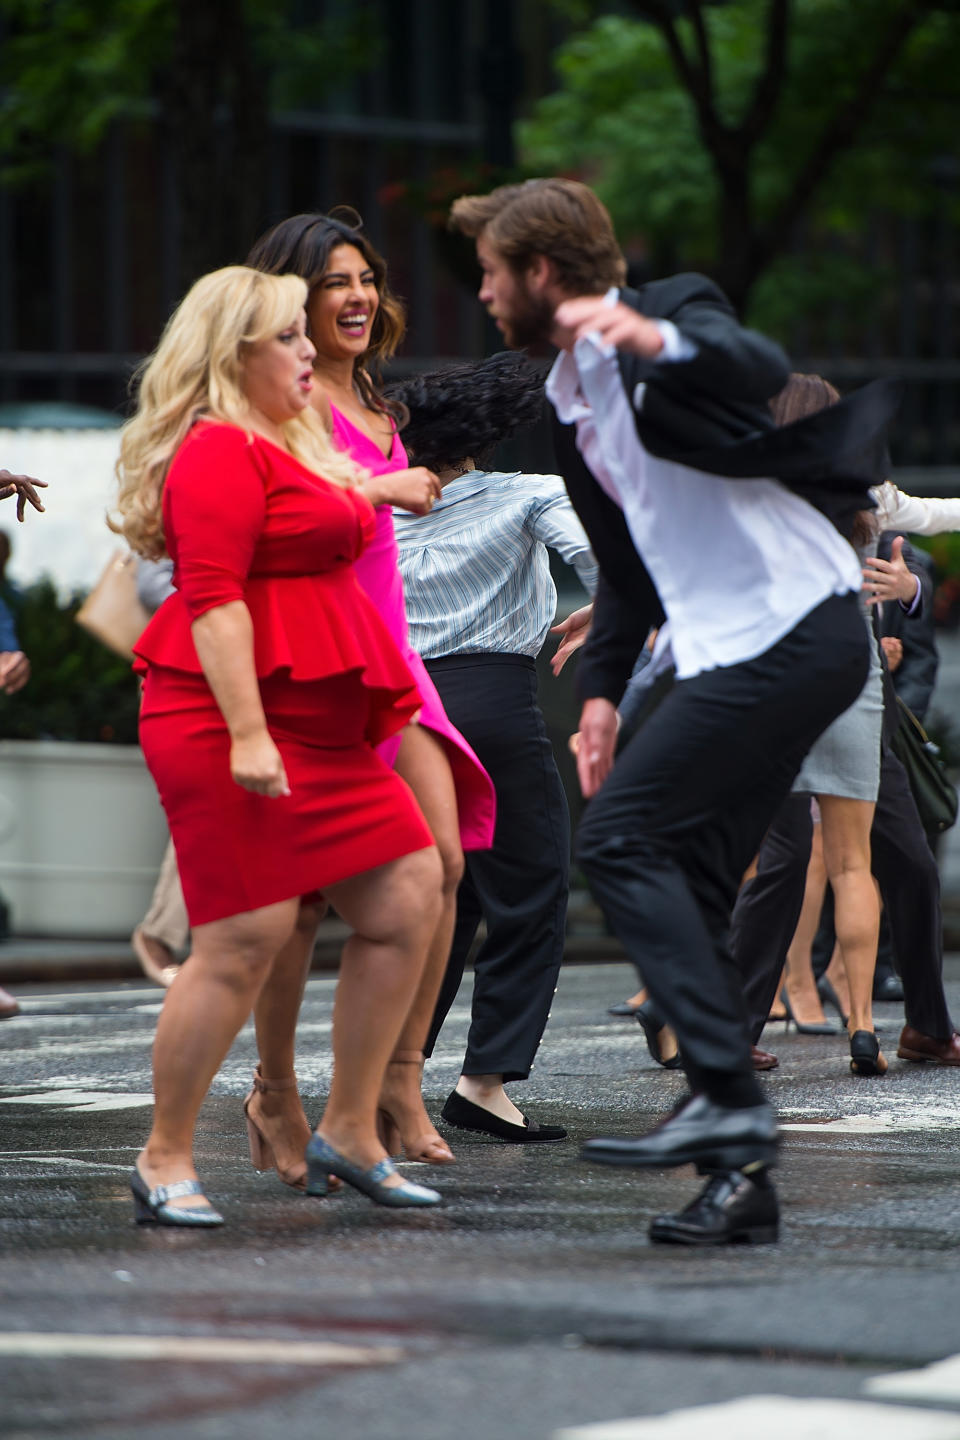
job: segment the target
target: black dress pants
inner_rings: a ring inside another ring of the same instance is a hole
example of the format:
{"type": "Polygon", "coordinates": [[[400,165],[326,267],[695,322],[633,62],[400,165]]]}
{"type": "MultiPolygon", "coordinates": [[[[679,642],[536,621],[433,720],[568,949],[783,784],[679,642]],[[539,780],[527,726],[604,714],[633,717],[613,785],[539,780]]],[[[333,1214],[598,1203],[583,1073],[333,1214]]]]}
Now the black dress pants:
{"type": "MultiPolygon", "coordinates": [[[[881,751],[880,785],[871,835],[872,871],[879,886],[903,980],[905,1015],[908,1023],[926,1035],[946,1041],[954,1031],[942,984],[942,921],[939,872],[924,832],[904,768],[886,744],[881,751]]],[[[810,851],[809,829],[784,814],[786,809],[794,810],[798,801],[809,808],[808,798],[791,797],[764,839],[757,876],[743,888],[735,910],[731,934],[749,1008],[751,1037],[755,1044],[765,1024],[793,933],[787,923],[795,908],[797,892],[802,897],[810,851]],[[775,853],[767,863],[764,853],[771,844],[775,853]]]]}
{"type": "Polygon", "coordinates": [[[425,662],[450,719],[470,743],[493,780],[497,799],[497,820],[492,850],[466,853],[466,871],[457,896],[457,921],[450,958],[425,1048],[429,1056],[461,982],[464,966],[482,917],[486,924],[486,937],[475,959],[472,1015],[463,1074],[502,1074],[507,1081],[527,1078],[547,1022],[563,954],[569,880],[570,824],[567,803],[537,699],[535,662],[528,656],[496,653],[453,656],[425,662]]]}
{"type": "Polygon", "coordinates": [[[587,809],[578,834],[577,856],[598,902],[677,1036],[691,1086],[724,1105],[751,1105],[763,1098],[753,1074],[740,976],[727,947],[730,917],[742,877],[813,741],[860,694],[868,669],[868,640],[854,595],[825,600],[782,639],[754,660],[702,673],[675,686],[617,758],[613,771],[587,809]]]}

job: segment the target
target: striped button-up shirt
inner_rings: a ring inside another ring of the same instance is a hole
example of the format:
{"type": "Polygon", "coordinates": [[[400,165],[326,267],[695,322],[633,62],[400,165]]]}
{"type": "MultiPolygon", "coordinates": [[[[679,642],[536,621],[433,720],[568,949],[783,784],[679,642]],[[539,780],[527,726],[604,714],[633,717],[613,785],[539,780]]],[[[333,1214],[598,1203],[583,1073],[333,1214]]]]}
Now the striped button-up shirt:
{"type": "Polygon", "coordinates": [[[588,592],[594,593],[598,569],[585,534],[559,476],[473,471],[446,484],[430,514],[418,517],[395,508],[394,516],[412,645],[426,660],[452,654],[501,652],[537,656],[556,613],[557,593],[550,572],[547,546],[552,547],[574,568],[588,592]]]}

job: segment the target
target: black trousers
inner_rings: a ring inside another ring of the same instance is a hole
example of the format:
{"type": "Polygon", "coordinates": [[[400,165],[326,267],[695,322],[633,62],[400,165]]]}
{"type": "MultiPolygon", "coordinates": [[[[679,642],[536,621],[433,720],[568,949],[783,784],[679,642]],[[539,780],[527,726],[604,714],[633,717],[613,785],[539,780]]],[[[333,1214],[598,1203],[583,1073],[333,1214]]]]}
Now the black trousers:
{"type": "Polygon", "coordinates": [[[450,959],[424,1051],[429,1056],[461,982],[465,964],[482,916],[487,935],[474,961],[472,1015],[463,1074],[502,1074],[507,1081],[527,1078],[547,1022],[563,954],[569,880],[570,824],[566,799],[537,700],[535,661],[525,655],[469,654],[425,662],[451,720],[471,744],[493,780],[497,799],[497,820],[492,850],[466,853],[466,873],[458,891],[456,927],[450,959]]]}
{"type": "MultiPolygon", "coordinates": [[[[939,873],[919,818],[903,765],[885,744],[881,753],[880,786],[871,834],[872,871],[879,885],[903,981],[905,1015],[908,1023],[924,1034],[945,1041],[954,1031],[943,988],[942,918],[939,873]]],[[[799,799],[809,809],[808,799],[792,796],[763,841],[757,877],[743,888],[735,909],[732,936],[748,1002],[752,1038],[756,1041],[765,1023],[793,933],[789,925],[799,891],[801,904],[810,849],[810,829],[784,815],[786,808],[794,810],[799,799]],[[764,854],[771,842],[775,853],[771,863],[765,863],[764,854]]]]}
{"type": "Polygon", "coordinates": [[[751,661],[703,673],[676,685],[617,758],[613,771],[588,808],[578,834],[577,856],[598,902],[677,1036],[691,1085],[722,1104],[756,1104],[762,1096],[753,1074],[740,976],[727,947],[730,918],[741,879],[813,741],[856,698],[867,676],[869,643],[854,595],[827,599],[768,651],[751,661]]]}

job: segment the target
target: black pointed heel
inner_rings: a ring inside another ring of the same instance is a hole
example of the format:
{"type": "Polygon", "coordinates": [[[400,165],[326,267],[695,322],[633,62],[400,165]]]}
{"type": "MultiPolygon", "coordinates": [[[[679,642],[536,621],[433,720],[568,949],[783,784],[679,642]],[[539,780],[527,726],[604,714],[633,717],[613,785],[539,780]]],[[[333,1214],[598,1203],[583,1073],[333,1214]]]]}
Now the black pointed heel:
{"type": "Polygon", "coordinates": [[[798,1034],[813,1035],[832,1035],[837,1033],[835,1027],[828,1022],[806,1023],[798,1021],[794,1012],[785,988],[781,992],[780,998],[787,1013],[784,1022],[786,1031],[793,1025],[798,1034]]]}
{"type": "Polygon", "coordinates": [[[822,1003],[829,1006],[835,1010],[842,1025],[845,1029],[849,1022],[849,1016],[844,1012],[836,990],[827,976],[823,975],[817,981],[817,990],[822,1003]]]}
{"type": "Polygon", "coordinates": [[[656,1063],[664,1068],[671,1069],[682,1068],[682,1059],[678,1048],[675,1054],[666,1060],[662,1058],[660,1042],[662,1033],[666,1028],[666,1022],[649,998],[635,1009],[635,1017],[643,1031],[649,1053],[656,1063]]]}

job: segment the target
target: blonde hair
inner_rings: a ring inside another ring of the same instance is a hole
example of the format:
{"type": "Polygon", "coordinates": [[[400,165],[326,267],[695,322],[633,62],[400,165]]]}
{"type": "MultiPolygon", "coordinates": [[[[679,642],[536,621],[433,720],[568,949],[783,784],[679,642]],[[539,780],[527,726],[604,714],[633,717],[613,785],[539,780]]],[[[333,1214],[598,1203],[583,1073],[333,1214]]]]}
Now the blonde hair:
{"type": "MultiPolygon", "coordinates": [[[[194,423],[201,417],[223,421],[249,431],[250,407],[244,391],[244,361],[249,348],[283,331],[295,322],[308,296],[306,282],[294,275],[271,276],[244,266],[230,266],[208,274],[194,284],[169,319],[156,349],[137,372],[139,391],[136,415],[123,427],[117,471],[119,486],[115,516],[107,516],[110,528],[123,535],[134,551],[150,559],[165,554],[162,514],[163,489],[172,459],[194,423]]],[[[309,407],[281,427],[288,448],[295,457],[328,480],[349,488],[363,475],[346,455],[335,449],[318,415],[309,407]]]]}

